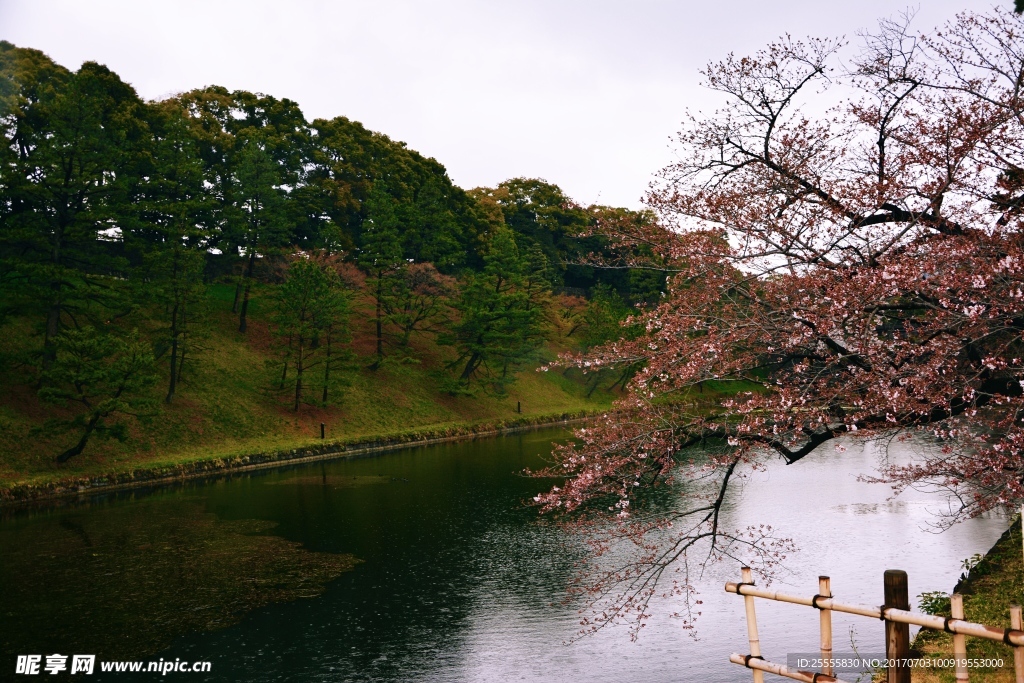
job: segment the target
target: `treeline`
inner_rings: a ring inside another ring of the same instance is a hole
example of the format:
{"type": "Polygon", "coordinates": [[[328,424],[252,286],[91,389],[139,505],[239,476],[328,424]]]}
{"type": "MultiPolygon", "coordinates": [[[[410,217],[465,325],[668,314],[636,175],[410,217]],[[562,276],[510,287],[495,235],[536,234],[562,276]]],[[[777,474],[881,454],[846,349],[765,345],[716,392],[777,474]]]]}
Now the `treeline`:
{"type": "Polygon", "coordinates": [[[605,207],[578,208],[554,185],[539,180],[517,179],[467,192],[452,183],[442,165],[345,117],[307,121],[296,103],[266,95],[209,87],[148,103],[108,68],[90,61],[72,73],[38,51],[0,43],[0,297],[0,326],[21,320],[38,340],[30,352],[13,361],[33,371],[41,399],[79,409],[63,427],[81,432],[80,440],[59,459],[79,454],[93,434],[124,435],[116,416],[152,410],[145,386],[162,381],[164,401],[173,402],[186,368],[203,353],[212,283],[231,283],[238,332],[246,334],[253,297],[272,302],[275,364],[268,390],[286,396],[293,408],[335,401],[356,360],[350,344],[355,315],[368,319],[377,343],[368,367],[377,368],[394,352],[407,358],[412,337],[427,333],[452,350],[443,387],[453,393],[479,386],[501,392],[550,335],[552,318],[579,321],[581,344],[603,341],[633,304],[657,299],[664,283],[650,272],[579,265],[586,255],[607,249],[601,238],[580,236],[602,213],[643,222],[647,216],[605,207]]]}

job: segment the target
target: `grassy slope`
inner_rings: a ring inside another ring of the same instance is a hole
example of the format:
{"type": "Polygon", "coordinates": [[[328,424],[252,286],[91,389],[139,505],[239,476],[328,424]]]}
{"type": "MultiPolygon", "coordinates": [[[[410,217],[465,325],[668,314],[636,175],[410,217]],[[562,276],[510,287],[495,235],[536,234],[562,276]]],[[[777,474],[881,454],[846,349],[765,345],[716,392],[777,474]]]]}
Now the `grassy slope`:
{"type": "MultiPolygon", "coordinates": [[[[1000,628],[1009,628],[1009,605],[1024,604],[1024,558],[1022,554],[1021,526],[1019,519],[996,544],[957,589],[964,597],[965,616],[968,620],[1000,628]]],[[[1001,658],[1005,664],[1001,670],[969,669],[970,680],[988,683],[1010,683],[1014,680],[1013,669],[1013,656],[1011,648],[1002,643],[968,637],[967,642],[967,654],[969,658],[1001,658]]],[[[952,657],[952,640],[950,635],[943,632],[931,632],[921,631],[913,646],[927,656],[941,659],[952,657]]],[[[916,683],[954,683],[954,673],[951,669],[941,670],[914,669],[912,680],[916,683]]],[[[948,609],[942,616],[949,616],[948,609]]]]}
{"type": "MultiPolygon", "coordinates": [[[[162,406],[156,418],[131,423],[131,439],[125,443],[94,439],[82,455],[59,467],[52,458],[74,441],[74,436],[31,432],[62,410],[38,402],[29,374],[8,361],[0,378],[0,487],[16,483],[39,483],[65,477],[90,475],[256,451],[290,448],[319,442],[319,425],[326,422],[328,439],[337,440],[516,418],[516,401],[522,402],[522,418],[609,407],[613,396],[600,390],[587,399],[585,386],[556,372],[540,373],[525,368],[508,395],[500,398],[478,390],[474,396],[449,396],[438,391],[434,374],[452,351],[436,347],[425,335],[414,341],[413,353],[421,362],[390,361],[376,371],[366,368],[373,349],[370,323],[359,317],[353,317],[358,368],[340,404],[326,408],[305,406],[297,413],[264,391],[274,371],[267,367],[271,336],[259,298],[252,303],[248,335],[237,333],[237,317],[230,312],[233,287],[224,285],[213,287],[212,329],[203,358],[186,368],[186,377],[173,404],[162,406]]],[[[0,336],[0,353],[8,359],[39,339],[31,337],[28,322],[15,320],[0,336]]],[[[152,389],[154,398],[163,399],[167,363],[163,363],[161,381],[152,389]]],[[[560,348],[550,344],[543,355],[550,359],[560,348]]]]}

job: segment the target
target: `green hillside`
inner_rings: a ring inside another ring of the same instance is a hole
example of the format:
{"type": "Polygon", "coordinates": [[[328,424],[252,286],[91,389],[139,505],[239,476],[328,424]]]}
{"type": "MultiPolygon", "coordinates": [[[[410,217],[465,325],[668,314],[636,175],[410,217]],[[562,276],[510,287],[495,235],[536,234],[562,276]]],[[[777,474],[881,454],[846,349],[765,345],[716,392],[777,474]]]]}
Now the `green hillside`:
{"type": "Polygon", "coordinates": [[[329,444],[603,409],[637,367],[607,368],[593,375],[533,372],[562,351],[582,351],[632,333],[620,326],[633,310],[661,300],[665,273],[620,266],[611,241],[591,233],[595,224],[645,224],[651,213],[576,204],[555,185],[541,179],[513,178],[487,189],[455,186],[441,163],[343,116],[308,121],[295,101],[212,85],[157,101],[144,100],[113,71],[92,61],[70,71],[41,52],[0,41],[0,311],[0,488],[138,470],[232,455],[275,452],[319,444],[321,422],[329,444]],[[617,267],[593,267],[592,255],[617,267]]]}
{"type": "MultiPolygon", "coordinates": [[[[126,417],[130,437],[123,443],[113,439],[93,439],[82,454],[61,465],[53,458],[75,440],[75,433],[52,433],[43,427],[48,419],[69,416],[69,410],[40,402],[30,369],[6,362],[0,388],[0,486],[112,472],[251,452],[293,448],[319,443],[320,422],[326,423],[327,439],[340,440],[532,417],[598,409],[609,406],[612,395],[599,389],[588,398],[586,384],[556,372],[534,372],[528,367],[503,397],[481,389],[470,394],[452,395],[440,390],[437,376],[451,350],[438,348],[430,337],[414,338],[408,356],[388,360],[375,370],[369,368],[374,340],[370,323],[355,327],[353,345],[358,356],[341,400],[329,408],[304,404],[297,413],[290,404],[265,390],[273,383],[268,365],[270,338],[265,299],[255,299],[250,328],[245,335],[237,332],[237,317],[230,313],[232,285],[213,286],[213,320],[202,358],[186,366],[182,385],[173,404],[162,403],[166,388],[161,382],[149,388],[155,408],[154,414],[137,419],[126,417]],[[519,401],[523,414],[515,413],[519,401]]],[[[0,338],[0,351],[8,359],[17,357],[37,342],[26,321],[14,321],[0,338]]],[[[550,342],[540,355],[552,358],[558,348],[550,342]]]]}

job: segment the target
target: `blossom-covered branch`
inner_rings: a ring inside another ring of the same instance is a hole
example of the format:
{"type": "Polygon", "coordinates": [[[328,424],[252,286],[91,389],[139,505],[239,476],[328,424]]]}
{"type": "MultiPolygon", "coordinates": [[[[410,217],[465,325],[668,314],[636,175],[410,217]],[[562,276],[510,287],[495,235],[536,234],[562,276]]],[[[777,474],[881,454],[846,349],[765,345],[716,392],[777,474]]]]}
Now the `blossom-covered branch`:
{"type": "MultiPolygon", "coordinates": [[[[627,322],[644,333],[558,362],[591,371],[625,365],[641,366],[613,412],[577,433],[578,441],[560,449],[549,473],[565,477],[564,484],[536,498],[543,509],[577,513],[606,540],[597,549],[613,554],[609,533],[643,551],[632,563],[598,575],[594,594],[604,596],[611,584],[623,590],[618,605],[642,622],[655,585],[667,570],[692,556],[695,545],[708,544],[712,559],[742,535],[720,529],[717,512],[739,465],[762,465],[775,453],[790,465],[840,435],[874,436],[923,431],[942,439],[942,450],[915,463],[889,466],[881,478],[899,487],[928,484],[953,492],[952,519],[1024,500],[1024,245],[1021,232],[1024,197],[1024,19],[998,8],[987,15],[968,13],[929,35],[914,35],[907,17],[883,21],[843,66],[839,41],[784,39],[749,58],[728,57],[704,71],[706,85],[723,94],[725,105],[710,117],[692,117],[679,137],[678,161],[662,171],[647,200],[659,220],[628,223],[611,219],[599,227],[612,242],[670,272],[662,299],[627,322]],[[709,476],[721,482],[708,503],[661,516],[641,503],[657,484],[709,476]],[[711,440],[729,444],[725,454],[704,458],[695,470],[690,446],[711,440]],[[702,389],[713,382],[721,399],[711,401],[702,389]],[[599,522],[601,511],[614,513],[616,522],[599,522]]],[[[767,534],[744,551],[761,558],[783,554],[767,534]]]]}

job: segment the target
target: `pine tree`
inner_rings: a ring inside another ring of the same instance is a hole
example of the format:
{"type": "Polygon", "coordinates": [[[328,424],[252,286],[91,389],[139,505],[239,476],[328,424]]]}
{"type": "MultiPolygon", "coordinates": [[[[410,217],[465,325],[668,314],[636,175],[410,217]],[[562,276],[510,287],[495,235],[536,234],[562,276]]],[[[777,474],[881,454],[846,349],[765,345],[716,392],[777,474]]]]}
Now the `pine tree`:
{"type": "Polygon", "coordinates": [[[107,436],[123,441],[127,438],[126,424],[116,418],[122,415],[138,415],[152,403],[141,391],[154,382],[153,359],[149,346],[135,332],[123,339],[88,326],[80,330],[65,330],[55,340],[56,351],[52,365],[44,374],[45,384],[38,394],[45,401],[61,405],[79,406],[81,411],[69,420],[53,420],[47,426],[62,431],[81,430],[81,436],[75,444],[57,456],[57,462],[65,462],[83,451],[92,436],[107,436]]]}
{"type": "Polygon", "coordinates": [[[451,331],[439,338],[439,343],[454,346],[458,355],[449,367],[462,367],[457,381],[465,385],[482,375],[498,392],[502,392],[514,379],[515,370],[533,356],[544,340],[543,311],[531,298],[527,285],[528,262],[520,254],[511,230],[502,227],[494,233],[484,260],[483,272],[469,276],[455,307],[460,318],[451,331]]]}
{"type": "Polygon", "coordinates": [[[131,88],[103,66],[88,61],[74,74],[53,65],[42,54],[0,43],[0,66],[20,108],[2,121],[5,149],[0,185],[4,229],[0,235],[0,247],[6,259],[3,278],[25,312],[43,323],[43,368],[54,362],[57,337],[68,327],[100,322],[129,312],[133,306],[123,287],[127,263],[120,253],[120,236],[129,189],[135,181],[136,160],[146,127],[140,115],[144,105],[131,88]]]}
{"type": "Polygon", "coordinates": [[[157,305],[162,322],[160,335],[155,344],[158,357],[168,353],[168,388],[165,400],[169,404],[175,395],[186,355],[192,355],[200,348],[196,342],[201,335],[206,289],[203,279],[206,246],[210,236],[204,225],[211,215],[212,203],[204,185],[204,170],[187,122],[176,108],[166,106],[154,113],[151,127],[156,135],[152,165],[147,171],[150,182],[145,185],[140,202],[139,230],[144,252],[143,295],[157,305]]]}
{"type": "Polygon", "coordinates": [[[392,296],[399,285],[402,272],[406,264],[403,258],[394,201],[387,192],[382,182],[376,182],[366,202],[368,215],[364,222],[358,263],[367,273],[367,288],[374,300],[374,320],[376,345],[376,359],[371,367],[378,368],[384,358],[384,336],[386,320],[386,300],[392,296]]]}
{"type": "Polygon", "coordinates": [[[271,251],[284,245],[289,236],[285,216],[284,196],[279,187],[279,176],[278,167],[268,151],[265,143],[257,133],[244,143],[238,166],[236,196],[237,200],[238,240],[245,258],[245,264],[237,289],[241,291],[241,306],[239,311],[239,331],[243,333],[247,330],[247,313],[258,259],[271,251]]]}
{"type": "Polygon", "coordinates": [[[330,391],[340,386],[342,378],[339,372],[346,364],[350,356],[344,345],[350,338],[347,332],[347,322],[350,308],[348,296],[330,258],[302,255],[291,262],[286,279],[278,291],[275,320],[283,364],[279,390],[289,390],[293,410],[298,411],[310,392],[319,388],[320,402],[326,406],[330,397],[330,391]],[[308,379],[319,374],[321,382],[308,379]]]}

